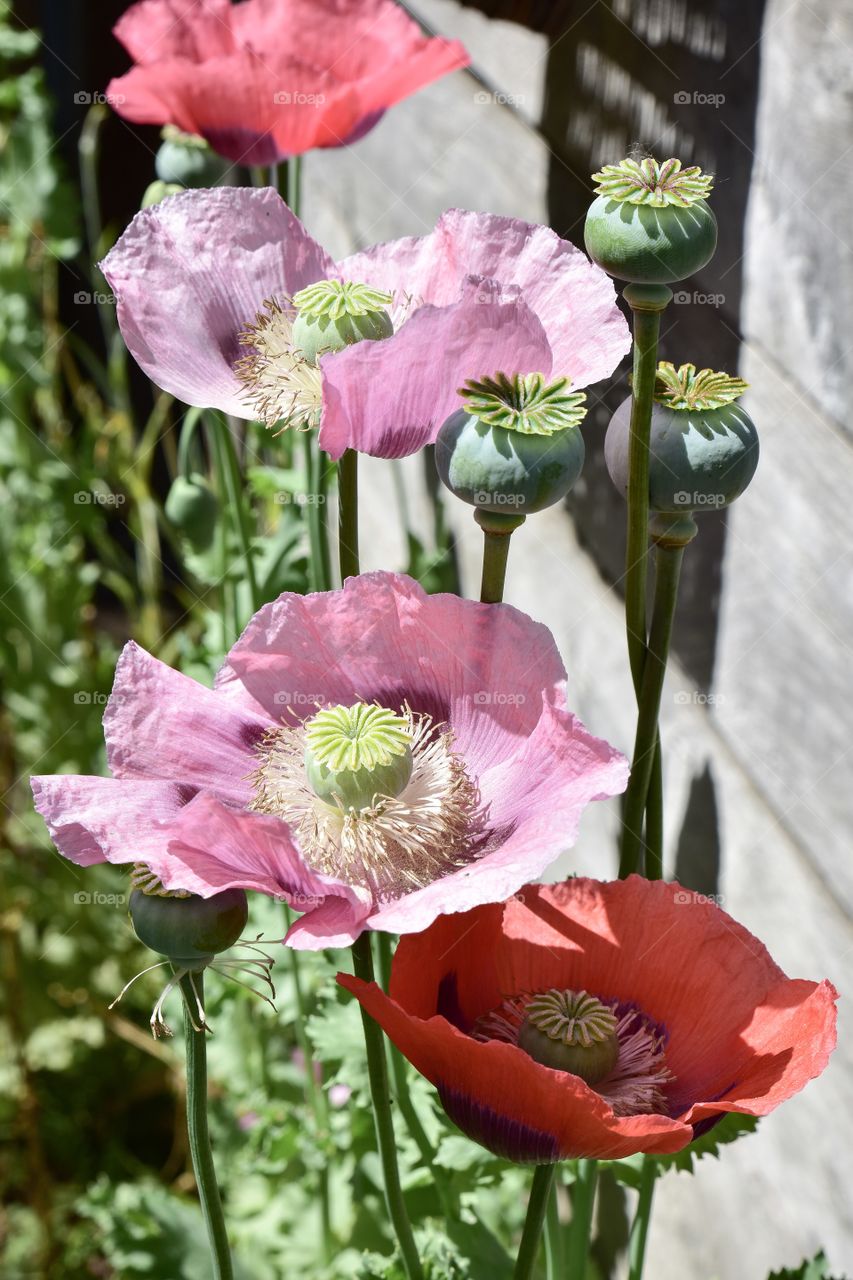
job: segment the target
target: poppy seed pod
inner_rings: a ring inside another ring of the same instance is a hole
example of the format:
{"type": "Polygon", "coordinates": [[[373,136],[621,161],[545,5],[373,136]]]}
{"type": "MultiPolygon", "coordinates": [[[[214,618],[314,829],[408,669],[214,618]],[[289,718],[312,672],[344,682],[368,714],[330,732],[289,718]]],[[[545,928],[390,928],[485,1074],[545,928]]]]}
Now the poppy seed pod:
{"type": "Polygon", "coordinates": [[[337,706],[320,710],[305,726],[305,765],[308,781],[315,794],[326,803],[341,809],[365,810],[373,807],[378,798],[399,796],[410,780],[413,769],[412,741],[406,718],[382,707],[362,703],[349,707],[337,706]]]}
{"type": "Polygon", "coordinates": [[[584,232],[585,247],[592,260],[615,278],[638,284],[667,284],[685,279],[703,267],[713,255],[717,241],[717,222],[705,198],[711,191],[713,179],[695,166],[683,170],[677,158],[659,162],[649,158],[639,161],[628,158],[593,175],[598,193],[587,214],[584,232]]]}
{"type": "MultiPolygon", "coordinates": [[[[747,386],[743,380],[706,369],[697,371],[691,363],[676,369],[669,361],[658,364],[655,397],[651,422],[649,469],[649,500],[652,511],[674,513],[720,509],[732,503],[747,487],[758,465],[759,443],[756,428],[742,406],[736,402],[747,386]]],[[[610,421],[605,440],[605,460],[612,482],[623,495],[627,495],[629,460],[631,398],[618,407],[610,421]]]]}
{"type": "Polygon", "coordinates": [[[135,888],[130,895],[129,910],[134,929],[140,941],[157,953],[166,957],[178,967],[189,970],[203,969],[220,953],[229,949],[238,941],[248,919],[247,897],[243,890],[232,888],[207,898],[196,895],[167,895],[135,888]]]}
{"type": "Polygon", "coordinates": [[[435,450],[436,467],[443,483],[455,496],[487,513],[523,516],[546,508],[563,499],[581,474],[585,453],[583,439],[577,425],[585,415],[584,392],[570,392],[568,377],[547,384],[540,373],[509,377],[501,372],[494,378],[468,382],[460,391],[465,405],[446,420],[437,436],[435,450]]]}
{"type": "Polygon", "coordinates": [[[293,299],[297,311],[293,324],[292,345],[310,364],[315,364],[321,354],[340,350],[362,340],[380,340],[393,335],[393,324],[385,307],[393,301],[390,294],[357,283],[323,280],[298,292],[293,299]]]}
{"type": "Polygon", "coordinates": [[[196,472],[188,476],[178,476],[171,486],[164,505],[165,514],[170,523],[182,534],[196,551],[205,551],[212,542],[218,516],[219,506],[217,499],[204,477],[196,472]]]}
{"type": "Polygon", "coordinates": [[[206,188],[214,186],[223,178],[230,166],[208,146],[203,139],[195,135],[187,134],[172,126],[166,126],[162,132],[163,141],[155,157],[155,168],[158,179],[167,184],[177,184],[183,188],[206,188]]]}

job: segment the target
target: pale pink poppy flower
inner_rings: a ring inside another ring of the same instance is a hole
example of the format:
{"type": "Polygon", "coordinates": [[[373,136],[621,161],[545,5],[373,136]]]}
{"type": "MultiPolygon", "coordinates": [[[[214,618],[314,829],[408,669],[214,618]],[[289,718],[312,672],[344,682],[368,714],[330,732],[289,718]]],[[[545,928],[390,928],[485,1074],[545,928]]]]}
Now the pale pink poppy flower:
{"type": "Polygon", "coordinates": [[[443,422],[459,405],[458,389],[469,378],[530,373],[568,377],[579,388],[609,377],[630,346],[629,329],[616,303],[613,281],[578,249],[547,228],[496,215],[453,210],[444,213],[430,235],[387,242],[335,264],[272,189],[219,188],[184,192],[138,214],[101,266],[117,297],[119,323],[129,350],[151,380],[189,405],[217,408],[241,418],[320,424],[320,445],[335,459],[348,448],[381,457],[403,457],[434,441],[443,422]],[[313,284],[325,280],[359,285],[392,298],[393,334],[380,341],[363,340],[339,352],[321,354],[318,367],[300,359],[292,341],[293,296],[313,284]]]}
{"type": "Polygon", "coordinates": [[[287,937],[295,947],[347,946],[366,928],[408,933],[422,929],[441,914],[506,899],[572,845],[586,804],[621,792],[628,776],[625,758],[586,730],[567,708],[564,669],[549,631],[509,605],[485,605],[449,595],[430,596],[409,577],[377,572],[348,580],[343,590],[306,596],[287,593],[258,612],[228,656],[211,691],[129,643],[121,657],[104,721],[111,778],[59,775],[33,779],[36,803],[60,852],[78,864],[144,862],[167,889],[184,889],[206,897],[232,886],[282,897],[303,914],[287,937]],[[306,761],[347,769],[327,752],[341,718],[361,754],[351,765],[409,767],[393,787],[368,770],[367,799],[345,808],[308,773],[306,761]]]}
{"type": "Polygon", "coordinates": [[[268,166],[316,148],[348,145],[366,134],[389,107],[471,60],[460,41],[423,36],[419,25],[393,0],[242,0],[141,0],[124,14],[113,30],[136,64],[128,73],[111,81],[106,95],[120,115],[137,124],[169,124],[206,139],[212,148],[235,163],[268,166]]]}

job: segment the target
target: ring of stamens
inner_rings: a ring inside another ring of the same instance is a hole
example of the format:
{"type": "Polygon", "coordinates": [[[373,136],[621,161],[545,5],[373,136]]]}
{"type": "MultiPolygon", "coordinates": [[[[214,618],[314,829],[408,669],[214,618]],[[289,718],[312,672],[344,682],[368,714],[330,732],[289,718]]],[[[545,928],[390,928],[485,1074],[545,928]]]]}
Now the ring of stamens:
{"type": "MultiPolygon", "coordinates": [[[[289,824],[307,864],[319,872],[367,889],[380,901],[392,900],[424,886],[481,856],[486,846],[485,816],[480,808],[478,788],[468,776],[463,761],[454,750],[451,730],[404,705],[399,716],[389,711],[389,719],[376,717],[376,723],[385,724],[385,743],[398,746],[405,732],[411,757],[411,775],[399,795],[374,795],[371,803],[359,809],[320,800],[307,775],[305,759],[309,721],[295,727],[283,725],[270,731],[259,747],[260,764],[252,777],[255,793],[250,809],[279,817],[289,824]]],[[[314,719],[324,724],[322,711],[314,719]]]]}
{"type": "Polygon", "coordinates": [[[290,300],[280,301],[272,296],[264,302],[263,309],[238,335],[238,342],[250,352],[235,362],[234,372],[243,386],[244,398],[259,420],[271,427],[282,421],[282,430],[289,427],[303,431],[318,426],[322,400],[322,376],[319,368],[303,358],[293,345],[293,329],[294,311],[290,300]]]}
{"type": "Polygon", "coordinates": [[[634,1005],[621,1003],[614,999],[598,999],[589,993],[552,989],[546,992],[524,992],[504,999],[500,1005],[477,1018],[470,1032],[473,1038],[482,1042],[495,1040],[520,1047],[519,1037],[531,1013],[558,1036],[569,1035],[580,1043],[586,1035],[591,1041],[612,1025],[619,1052],[611,1071],[590,1085],[607,1103],[617,1116],[657,1113],[668,1114],[665,1090],[674,1078],[666,1063],[666,1032],[634,1005]],[[576,1010],[585,1006],[571,1003],[569,997],[593,1002],[579,1021],[576,1010]]]}

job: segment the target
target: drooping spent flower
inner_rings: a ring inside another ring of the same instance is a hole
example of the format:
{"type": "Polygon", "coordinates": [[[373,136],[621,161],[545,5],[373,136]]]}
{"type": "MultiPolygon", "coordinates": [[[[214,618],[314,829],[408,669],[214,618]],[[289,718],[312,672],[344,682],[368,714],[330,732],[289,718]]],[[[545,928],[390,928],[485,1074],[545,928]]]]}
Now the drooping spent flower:
{"type": "Polygon", "coordinates": [[[370,132],[388,108],[471,60],[460,41],[424,36],[418,24],[393,0],[206,0],[177,4],[172,0],[138,0],[120,19],[113,31],[135,62],[130,71],[110,82],[107,95],[119,114],[134,123],[170,125],[206,140],[214,150],[234,163],[250,166],[271,165],[314,149],[349,145],[370,132]]]}
{"type": "Polygon", "coordinates": [[[548,630],[509,606],[488,606],[447,595],[430,596],[404,575],[370,574],[349,580],[343,590],[305,596],[287,593],[258,612],[229,655],[211,691],[129,644],[122,654],[104,721],[111,778],[62,776],[34,778],[35,801],[60,852],[79,864],[145,862],[162,887],[210,897],[227,889],[250,889],[285,898],[301,915],[288,936],[300,948],[347,945],[365,929],[420,930],[438,915],[505,898],[570,845],[587,802],[619,793],[626,781],[626,762],[617,752],[588,733],[566,707],[564,670],[548,630]]]}
{"type": "MultiPolygon", "coordinates": [[[[666,361],[658,363],[651,422],[649,468],[649,500],[652,511],[678,514],[721,509],[739,497],[753,478],[759,459],[759,438],[754,424],[738,400],[748,386],[741,378],[684,363],[678,368],[666,361]]],[[[613,483],[623,494],[627,494],[631,403],[630,397],[613,413],[605,439],[605,461],[613,483]]]]}
{"type": "Polygon", "coordinates": [[[728,1112],[764,1116],[822,1072],[835,1045],[835,990],[831,983],[787,979],[759,941],[711,901],[672,884],[633,876],[611,884],[577,878],[562,884],[529,886],[505,903],[439,919],[425,932],[402,939],[394,956],[389,993],[347,974],[338,977],[420,1072],[436,1086],[447,1114],[466,1134],[500,1156],[516,1161],[543,1163],[581,1157],[616,1159],[640,1152],[661,1153],[679,1151],[728,1112]]]}
{"type": "Polygon", "coordinates": [[[706,199],[712,190],[713,178],[696,166],[684,168],[676,157],[660,162],[650,157],[639,160],[629,157],[592,175],[597,195],[587,213],[584,232],[585,247],[591,258],[613,276],[634,283],[663,285],[682,280],[699,270],[712,258],[717,242],[717,221],[706,199]]]}
{"type": "Polygon", "coordinates": [[[320,426],[320,445],[335,459],[349,448],[382,457],[403,457],[434,441],[441,423],[458,407],[457,390],[467,379],[532,373],[569,378],[576,389],[608,376],[631,345],[628,328],[617,306],[612,282],[578,250],[546,228],[492,215],[450,210],[427,237],[389,242],[334,264],[272,189],[222,188],[184,193],[139,214],[101,265],[118,299],[118,319],[129,350],[153,381],[185,402],[276,425],[320,426]]]}

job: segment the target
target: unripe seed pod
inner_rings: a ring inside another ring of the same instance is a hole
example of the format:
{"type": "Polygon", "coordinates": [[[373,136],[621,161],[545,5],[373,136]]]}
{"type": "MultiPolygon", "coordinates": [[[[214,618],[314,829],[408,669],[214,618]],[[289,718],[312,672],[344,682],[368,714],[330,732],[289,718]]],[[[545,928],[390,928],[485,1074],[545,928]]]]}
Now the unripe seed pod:
{"type": "Polygon", "coordinates": [[[167,184],[177,184],[183,188],[214,187],[224,176],[229,167],[228,162],[214,152],[204,140],[196,135],[186,134],[172,126],[166,126],[163,131],[163,140],[155,159],[155,168],[158,179],[167,184]]]}
{"type": "Polygon", "coordinates": [[[702,268],[712,258],[717,242],[717,222],[704,197],[711,191],[712,179],[694,167],[682,171],[680,161],[672,159],[659,163],[649,158],[640,162],[629,159],[593,175],[598,193],[587,214],[584,232],[585,247],[592,260],[615,278],[639,284],[668,284],[685,279],[702,268]]]}
{"type": "Polygon", "coordinates": [[[435,462],[442,483],[461,500],[492,514],[524,516],[547,508],[564,498],[581,473],[585,454],[583,439],[577,424],[585,415],[583,392],[568,392],[569,379],[560,379],[547,386],[541,374],[510,377],[502,373],[481,382],[470,381],[460,392],[466,404],[447,419],[436,437],[435,462]]]}
{"type": "Polygon", "coordinates": [[[246,893],[240,889],[229,889],[208,898],[192,895],[184,897],[147,893],[137,888],[131,892],[129,907],[133,927],[140,941],[181,968],[196,970],[206,967],[216,955],[229,949],[240,938],[248,918],[248,907],[246,893]]]}
{"type": "Polygon", "coordinates": [[[196,472],[187,477],[179,475],[172,484],[164,506],[165,514],[172,525],[181,532],[196,551],[204,551],[209,547],[213,539],[219,512],[218,500],[203,476],[196,472]]]}
{"type": "Polygon", "coordinates": [[[393,335],[393,322],[384,307],[392,301],[390,295],[360,284],[325,280],[300,291],[292,299],[298,311],[293,323],[292,344],[310,364],[315,364],[321,354],[337,351],[363,340],[381,340],[393,335]]]}

